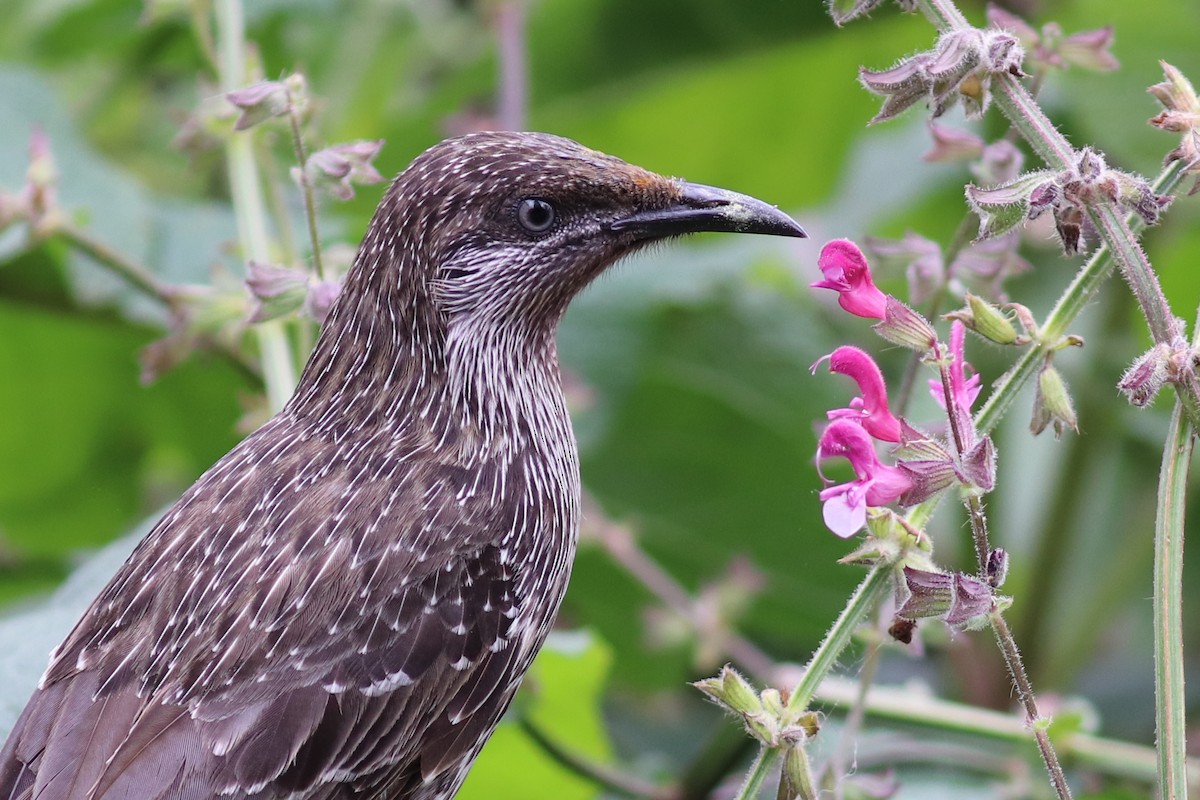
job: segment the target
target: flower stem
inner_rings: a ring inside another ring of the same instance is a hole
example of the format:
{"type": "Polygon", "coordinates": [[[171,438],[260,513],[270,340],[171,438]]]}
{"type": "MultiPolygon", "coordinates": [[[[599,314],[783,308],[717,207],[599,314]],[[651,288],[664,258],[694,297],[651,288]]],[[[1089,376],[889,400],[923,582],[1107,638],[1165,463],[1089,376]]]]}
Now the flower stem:
{"type": "Polygon", "coordinates": [[[309,234],[314,272],[319,280],[324,280],[325,276],[321,251],[320,239],[317,226],[315,193],[308,172],[308,154],[303,138],[299,112],[294,101],[289,103],[289,120],[293,146],[299,167],[299,182],[302,190],[306,221],[309,234]]]}
{"type": "MultiPolygon", "coordinates": [[[[230,189],[237,222],[242,254],[248,260],[266,262],[270,260],[269,240],[266,227],[265,212],[252,141],[249,135],[233,135],[227,140],[226,148],[230,189]]],[[[272,410],[279,410],[286,404],[296,384],[296,373],[291,347],[281,322],[277,320],[259,324],[254,328],[259,340],[268,401],[272,410]]],[[[220,79],[222,91],[233,91],[246,81],[244,19],[240,0],[216,0],[215,7],[218,35],[220,79]]]]}
{"type": "Polygon", "coordinates": [[[558,742],[533,721],[527,714],[518,715],[517,723],[523,731],[547,756],[566,769],[613,793],[623,796],[651,800],[671,800],[677,796],[670,786],[661,786],[642,779],[620,768],[601,763],[569,750],[558,742]]]}
{"type": "Polygon", "coordinates": [[[1193,427],[1185,416],[1182,398],[1175,405],[1164,449],[1159,485],[1155,534],[1154,597],[1154,632],[1157,746],[1159,775],[1159,797],[1163,800],[1182,800],[1187,797],[1187,776],[1182,607],[1184,525],[1189,467],[1194,446],[1193,427]]]}
{"type": "Polygon", "coordinates": [[[760,750],[734,800],[754,800],[758,795],[766,778],[771,772],[781,753],[778,748],[763,746],[760,750]]]}
{"type": "MultiPolygon", "coordinates": [[[[963,734],[988,740],[987,748],[1000,743],[1027,745],[1031,733],[1023,712],[1019,718],[1012,714],[946,700],[913,691],[908,686],[886,686],[877,684],[868,691],[865,707],[868,717],[898,722],[907,727],[915,726],[945,733],[963,734]]],[[[1059,748],[1082,768],[1110,777],[1153,783],[1157,775],[1154,750],[1147,746],[1109,739],[1076,731],[1059,743],[1059,748]]],[[[856,703],[860,688],[856,680],[833,676],[823,682],[815,699],[821,704],[837,708],[850,708],[856,703]]],[[[1193,757],[1186,766],[1193,782],[1200,781],[1200,763],[1193,757]]]]}
{"type": "Polygon", "coordinates": [[[1018,698],[1025,710],[1028,723],[1032,726],[1036,742],[1050,778],[1053,789],[1060,800],[1070,800],[1071,792],[1047,731],[1048,719],[1041,717],[1034,694],[1014,639],[1003,615],[998,609],[993,608],[989,620],[1011,676],[1018,698]]]}
{"type": "Polygon", "coordinates": [[[787,706],[789,711],[799,712],[808,707],[817,688],[832,669],[851,640],[855,631],[862,620],[882,596],[884,590],[889,586],[893,565],[887,562],[877,562],[856,589],[806,666],[802,677],[789,696],[787,706]]]}
{"type": "MultiPolygon", "coordinates": [[[[1067,329],[1084,309],[1110,275],[1114,264],[1111,247],[1104,243],[1096,251],[1064,291],[1040,327],[1040,335],[1036,344],[1025,351],[1015,365],[1000,378],[976,416],[976,427],[982,436],[993,430],[1010,407],[1025,384],[1037,373],[1052,345],[1064,336],[1067,329]]],[[[1155,180],[1152,189],[1157,194],[1167,194],[1172,192],[1182,179],[1183,169],[1178,161],[1166,168],[1155,180]]],[[[1145,227],[1144,221],[1137,215],[1130,215],[1127,221],[1135,234],[1145,227]]]]}
{"type": "Polygon", "coordinates": [[[52,233],[75,249],[83,253],[121,278],[131,286],[143,294],[156,300],[169,310],[174,309],[179,300],[178,292],[172,287],[161,283],[151,271],[82,229],[67,222],[55,224],[52,233]]]}

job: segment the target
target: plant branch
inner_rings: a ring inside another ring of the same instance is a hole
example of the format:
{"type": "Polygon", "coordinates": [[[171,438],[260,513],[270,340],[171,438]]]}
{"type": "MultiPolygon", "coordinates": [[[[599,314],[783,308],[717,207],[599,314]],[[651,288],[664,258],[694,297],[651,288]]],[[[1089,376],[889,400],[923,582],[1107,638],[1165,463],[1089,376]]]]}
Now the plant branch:
{"type": "MultiPolygon", "coordinates": [[[[596,538],[608,554],[615,561],[670,610],[689,623],[699,636],[713,635],[711,622],[706,616],[702,619],[695,598],[643,550],[637,544],[635,535],[628,527],[608,519],[592,498],[585,497],[584,504],[589,533],[596,538]]],[[[725,653],[751,674],[761,680],[769,680],[775,671],[775,661],[754,643],[725,626],[718,634],[725,653]]]]}
{"type": "MultiPolygon", "coordinates": [[[[252,140],[249,134],[234,134],[227,139],[226,146],[228,176],[243,257],[248,260],[270,262],[270,251],[265,212],[252,140]]],[[[291,347],[281,322],[274,319],[254,326],[262,356],[263,372],[269,405],[274,412],[283,408],[296,385],[295,365],[291,347]]],[[[221,89],[226,92],[239,88],[246,81],[244,20],[240,0],[216,0],[215,7],[217,24],[221,89]]]]}
{"type": "Polygon", "coordinates": [[[161,282],[149,269],[131,259],[83,229],[62,221],[53,227],[52,233],[73,248],[81,252],[122,279],[129,285],[144,295],[159,302],[169,310],[173,310],[179,305],[180,295],[177,289],[161,282]]]}
{"type": "Polygon", "coordinates": [[[734,800],[754,800],[758,795],[766,778],[773,770],[781,754],[778,748],[769,747],[764,745],[760,750],[734,800]]]}
{"type": "MultiPolygon", "coordinates": [[[[53,235],[110,271],[143,295],[158,302],[170,313],[179,312],[187,290],[163,283],[147,268],[92,235],[86,230],[65,222],[58,222],[52,230],[53,235]]],[[[256,384],[261,384],[263,379],[257,368],[233,345],[214,339],[211,348],[223,357],[241,373],[256,384]]]]}
{"type": "Polygon", "coordinates": [[[549,756],[566,769],[600,786],[623,796],[651,800],[675,800],[677,793],[673,787],[659,785],[639,778],[626,771],[600,763],[570,751],[559,744],[526,715],[521,714],[517,721],[520,728],[549,756]]]}
{"type": "MultiPolygon", "coordinates": [[[[1025,720],[1012,714],[944,700],[908,687],[875,685],[868,692],[865,705],[868,716],[949,732],[961,733],[994,741],[1025,745],[1030,740],[1030,729],[1025,720]]],[[[1112,740],[1081,732],[1064,735],[1058,743],[1059,748],[1081,766],[1107,775],[1152,783],[1157,775],[1154,749],[1147,746],[1112,740]]],[[[856,703],[859,690],[857,680],[832,675],[821,686],[815,698],[818,703],[839,708],[850,708],[856,703]]],[[[1187,773],[1193,783],[1200,781],[1200,763],[1194,757],[1186,763],[1187,773]]]]}
{"type": "Polygon", "coordinates": [[[893,566],[889,563],[881,561],[876,563],[848,600],[846,605],[810,659],[799,682],[792,691],[787,701],[787,710],[798,712],[808,707],[819,685],[828,675],[845,649],[849,645],[860,622],[879,600],[890,583],[893,566]]]}
{"type": "Polygon", "coordinates": [[[309,234],[314,272],[319,280],[325,280],[325,275],[321,251],[320,237],[317,226],[316,204],[315,195],[308,171],[308,155],[301,128],[300,115],[295,102],[290,100],[288,104],[288,116],[293,147],[299,167],[298,171],[300,187],[302,191],[306,222],[309,234]]]}
{"type": "Polygon", "coordinates": [[[1193,429],[1185,416],[1182,397],[1176,402],[1164,448],[1159,486],[1155,532],[1154,597],[1154,630],[1157,746],[1159,773],[1159,797],[1163,800],[1184,800],[1187,796],[1187,753],[1184,681],[1184,636],[1182,620],[1184,525],[1189,467],[1194,447],[1193,429]]]}
{"type": "Polygon", "coordinates": [[[1061,800],[1070,800],[1071,792],[1047,731],[1049,720],[1041,717],[1034,694],[1014,639],[1003,615],[997,608],[993,607],[989,620],[1003,655],[1019,699],[1025,711],[1028,723],[1032,726],[1038,748],[1050,777],[1053,789],[1061,800]]]}
{"type": "MultiPolygon", "coordinates": [[[[1025,351],[1014,366],[1000,378],[976,416],[976,427],[982,436],[994,429],[1027,382],[1037,373],[1052,345],[1063,337],[1067,330],[1111,274],[1114,264],[1111,248],[1102,243],[1064,291],[1040,327],[1040,334],[1036,343],[1025,351]]],[[[1177,187],[1183,176],[1183,167],[1178,161],[1167,167],[1154,181],[1152,188],[1156,194],[1169,194],[1177,187]]],[[[1145,221],[1133,213],[1126,220],[1135,234],[1145,228],[1145,221]]]]}

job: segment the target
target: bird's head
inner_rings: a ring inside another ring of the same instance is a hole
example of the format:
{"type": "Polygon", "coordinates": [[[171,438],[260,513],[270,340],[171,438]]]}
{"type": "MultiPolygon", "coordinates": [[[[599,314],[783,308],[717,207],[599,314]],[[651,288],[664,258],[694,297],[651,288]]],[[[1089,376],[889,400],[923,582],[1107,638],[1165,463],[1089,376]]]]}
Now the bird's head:
{"type": "Polygon", "coordinates": [[[401,270],[401,274],[375,276],[399,282],[437,307],[450,327],[469,318],[474,324],[552,329],[573,296],[615,260],[649,242],[696,231],[723,231],[803,236],[803,229],[776,208],[744,195],[663,177],[558,136],[538,133],[485,132],[445,141],[424,152],[396,179],[378,211],[364,250],[374,241],[404,248],[395,258],[375,262],[381,267],[401,270]]]}
{"type": "Polygon", "coordinates": [[[487,132],[444,141],[421,154],[395,179],[377,210],[301,382],[299,407],[325,398],[372,397],[382,385],[427,386],[445,380],[476,393],[483,383],[496,383],[496,369],[524,370],[523,364],[553,366],[553,332],[570,299],[616,259],[648,243],[686,233],[716,231],[805,236],[802,228],[776,208],[744,195],[661,176],[557,136],[538,133],[487,132]]]}

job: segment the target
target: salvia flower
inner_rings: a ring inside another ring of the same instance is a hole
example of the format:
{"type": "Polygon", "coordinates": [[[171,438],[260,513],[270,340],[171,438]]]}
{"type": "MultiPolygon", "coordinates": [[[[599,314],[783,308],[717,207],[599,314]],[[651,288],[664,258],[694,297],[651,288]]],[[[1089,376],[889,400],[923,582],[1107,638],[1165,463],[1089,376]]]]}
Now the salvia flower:
{"type": "Polygon", "coordinates": [[[253,299],[248,321],[254,323],[270,320],[301,310],[320,324],[324,323],[341,289],[340,281],[334,280],[320,280],[305,271],[274,264],[251,261],[245,283],[253,299]]]}
{"type": "Polygon", "coordinates": [[[39,126],[33,128],[28,145],[29,163],[27,168],[25,184],[17,197],[5,203],[8,208],[5,214],[14,218],[22,217],[27,220],[35,236],[44,236],[52,232],[62,219],[57,199],[59,172],[51,147],[49,138],[39,126]]]}
{"type": "Polygon", "coordinates": [[[956,629],[974,629],[986,625],[988,616],[997,605],[1006,606],[1010,599],[995,596],[991,585],[977,578],[961,573],[946,573],[922,570],[906,566],[903,571],[903,580],[897,586],[898,599],[896,617],[913,621],[937,617],[956,629]]]}
{"type": "Polygon", "coordinates": [[[987,13],[988,22],[995,27],[1007,30],[1016,36],[1032,61],[1043,66],[1064,69],[1071,65],[1097,71],[1112,71],[1120,66],[1110,49],[1114,39],[1112,26],[1089,30],[1064,36],[1060,26],[1055,22],[1046,23],[1039,32],[1017,15],[1003,9],[993,3],[989,3],[987,13]]]}
{"type": "Polygon", "coordinates": [[[857,316],[884,320],[887,306],[887,296],[875,286],[865,257],[857,246],[849,240],[842,239],[828,242],[823,248],[818,258],[818,265],[825,278],[810,285],[814,288],[831,289],[839,293],[838,303],[846,311],[857,316]]]}
{"type": "Polygon", "coordinates": [[[820,492],[819,496],[823,503],[823,514],[827,527],[840,537],[847,538],[862,529],[866,522],[868,507],[881,506],[895,501],[911,488],[912,482],[904,470],[880,462],[876,454],[873,440],[859,423],[842,418],[833,420],[825,429],[818,444],[818,461],[836,457],[846,458],[856,476],[853,481],[828,487],[820,492]]]}
{"type": "Polygon", "coordinates": [[[1071,255],[1082,249],[1087,207],[1096,203],[1111,202],[1142,217],[1147,225],[1157,224],[1162,210],[1170,204],[1172,197],[1155,194],[1151,186],[1141,177],[1108,167],[1102,155],[1090,148],[1083,148],[1070,168],[1059,173],[1044,170],[1023,174],[1010,182],[987,188],[969,184],[966,189],[967,200],[980,219],[979,238],[984,239],[1006,233],[1027,219],[1033,220],[1048,212],[1052,214],[1064,251],[1071,255]]]}
{"type": "Polygon", "coordinates": [[[260,81],[260,82],[226,93],[226,99],[241,111],[234,125],[234,130],[241,131],[253,127],[272,118],[286,114],[291,110],[291,97],[287,85],[282,81],[260,81]]]}
{"type": "Polygon", "coordinates": [[[1126,395],[1130,403],[1139,407],[1143,407],[1151,403],[1168,379],[1171,356],[1171,347],[1165,343],[1159,343],[1141,356],[1132,364],[1119,381],[1117,388],[1126,395]]]}
{"type": "Polygon", "coordinates": [[[933,147],[922,156],[923,160],[934,163],[964,161],[975,159],[982,155],[985,145],[984,140],[974,133],[941,125],[930,121],[928,127],[933,143],[933,147]]]}
{"type": "Polygon", "coordinates": [[[1150,120],[1150,124],[1163,130],[1182,134],[1181,144],[1166,156],[1165,163],[1182,162],[1186,171],[1198,176],[1188,195],[1200,192],[1200,99],[1192,85],[1178,69],[1165,62],[1160,62],[1166,78],[1164,82],[1152,86],[1147,90],[1164,106],[1164,111],[1150,120]]]}
{"type": "Polygon", "coordinates": [[[929,322],[918,313],[894,297],[883,293],[874,284],[866,258],[853,242],[843,239],[831,241],[824,246],[817,262],[826,279],[811,284],[812,287],[833,289],[839,293],[838,303],[842,308],[857,316],[881,320],[873,329],[881,336],[891,342],[921,352],[929,350],[936,342],[936,333],[929,322]]]}
{"type": "Polygon", "coordinates": [[[1005,31],[995,29],[981,30],[971,28],[944,32],[933,51],[921,53],[904,60],[890,69],[881,71],[860,70],[860,80],[868,91],[884,97],[883,107],[871,122],[879,122],[892,118],[923,99],[929,103],[933,117],[939,117],[956,102],[962,100],[967,118],[980,118],[990,102],[990,82],[993,75],[1002,73],[1021,75],[1022,49],[1016,37],[1005,31]]]}
{"type": "Polygon", "coordinates": [[[949,392],[952,406],[948,408],[946,402],[947,389],[939,378],[929,380],[931,394],[940,407],[949,412],[953,411],[969,424],[970,420],[970,410],[981,391],[981,378],[965,360],[965,327],[961,321],[955,320],[951,326],[950,354],[951,358],[948,368],[949,378],[949,392]]]}
{"type": "Polygon", "coordinates": [[[309,276],[304,271],[275,264],[265,263],[251,260],[248,266],[248,272],[245,282],[254,300],[248,321],[252,323],[275,319],[298,309],[305,301],[308,289],[309,276]]]}
{"type": "MultiPolygon", "coordinates": [[[[307,160],[305,171],[313,185],[324,186],[338,199],[347,200],[354,198],[353,184],[374,184],[382,181],[383,177],[371,163],[381,150],[384,141],[380,140],[362,140],[329,147],[314,153],[307,160]]],[[[294,178],[300,180],[299,169],[295,168],[294,178]]]]}
{"type": "MultiPolygon", "coordinates": [[[[858,422],[875,439],[890,442],[900,442],[901,422],[891,413],[888,403],[885,384],[881,371],[873,359],[863,350],[849,346],[841,346],[820,361],[828,359],[830,372],[846,375],[858,384],[861,396],[853,399],[848,408],[831,410],[827,414],[830,419],[844,418],[858,422]]],[[[821,362],[819,361],[811,367],[815,371],[821,362]]]]}
{"type": "Polygon", "coordinates": [[[923,304],[935,296],[946,287],[947,273],[940,244],[908,230],[901,240],[891,240],[869,237],[866,241],[867,248],[879,264],[881,270],[903,270],[907,280],[910,301],[917,305],[923,304]]]}

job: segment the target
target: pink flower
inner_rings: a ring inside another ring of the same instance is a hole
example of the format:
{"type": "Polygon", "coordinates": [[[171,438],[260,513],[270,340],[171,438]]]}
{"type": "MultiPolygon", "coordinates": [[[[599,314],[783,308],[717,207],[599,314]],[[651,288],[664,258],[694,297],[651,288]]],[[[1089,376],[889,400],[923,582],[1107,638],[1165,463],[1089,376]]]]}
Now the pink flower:
{"type": "Polygon", "coordinates": [[[892,503],[913,486],[903,469],[882,464],[876,456],[873,441],[861,425],[845,418],[832,421],[824,431],[819,442],[817,455],[818,461],[834,457],[842,457],[848,459],[856,477],[854,481],[825,488],[819,495],[824,504],[823,515],[827,527],[838,536],[848,539],[865,525],[867,507],[892,503]]]}
{"type": "MultiPolygon", "coordinates": [[[[828,356],[830,372],[850,376],[858,385],[862,396],[852,399],[848,408],[830,410],[827,415],[831,419],[846,418],[859,422],[870,435],[882,441],[900,442],[901,426],[899,420],[893,416],[888,405],[885,383],[880,369],[869,355],[861,349],[843,345],[828,356]]],[[[821,361],[811,367],[814,371],[821,361]]]]}
{"type": "MultiPolygon", "coordinates": [[[[981,390],[981,378],[973,369],[970,377],[966,377],[966,369],[971,366],[966,362],[964,353],[965,335],[965,327],[962,322],[955,320],[951,328],[950,352],[953,358],[949,366],[951,396],[955,407],[955,411],[970,422],[970,410],[981,390]]],[[[944,388],[940,380],[933,379],[929,381],[932,396],[939,406],[946,409],[944,388]]]]}
{"type": "Polygon", "coordinates": [[[825,288],[837,291],[839,305],[848,312],[857,316],[884,320],[887,307],[887,297],[874,285],[866,259],[858,247],[850,240],[841,239],[828,242],[822,249],[818,259],[818,265],[825,278],[810,285],[814,288],[825,288]]]}

